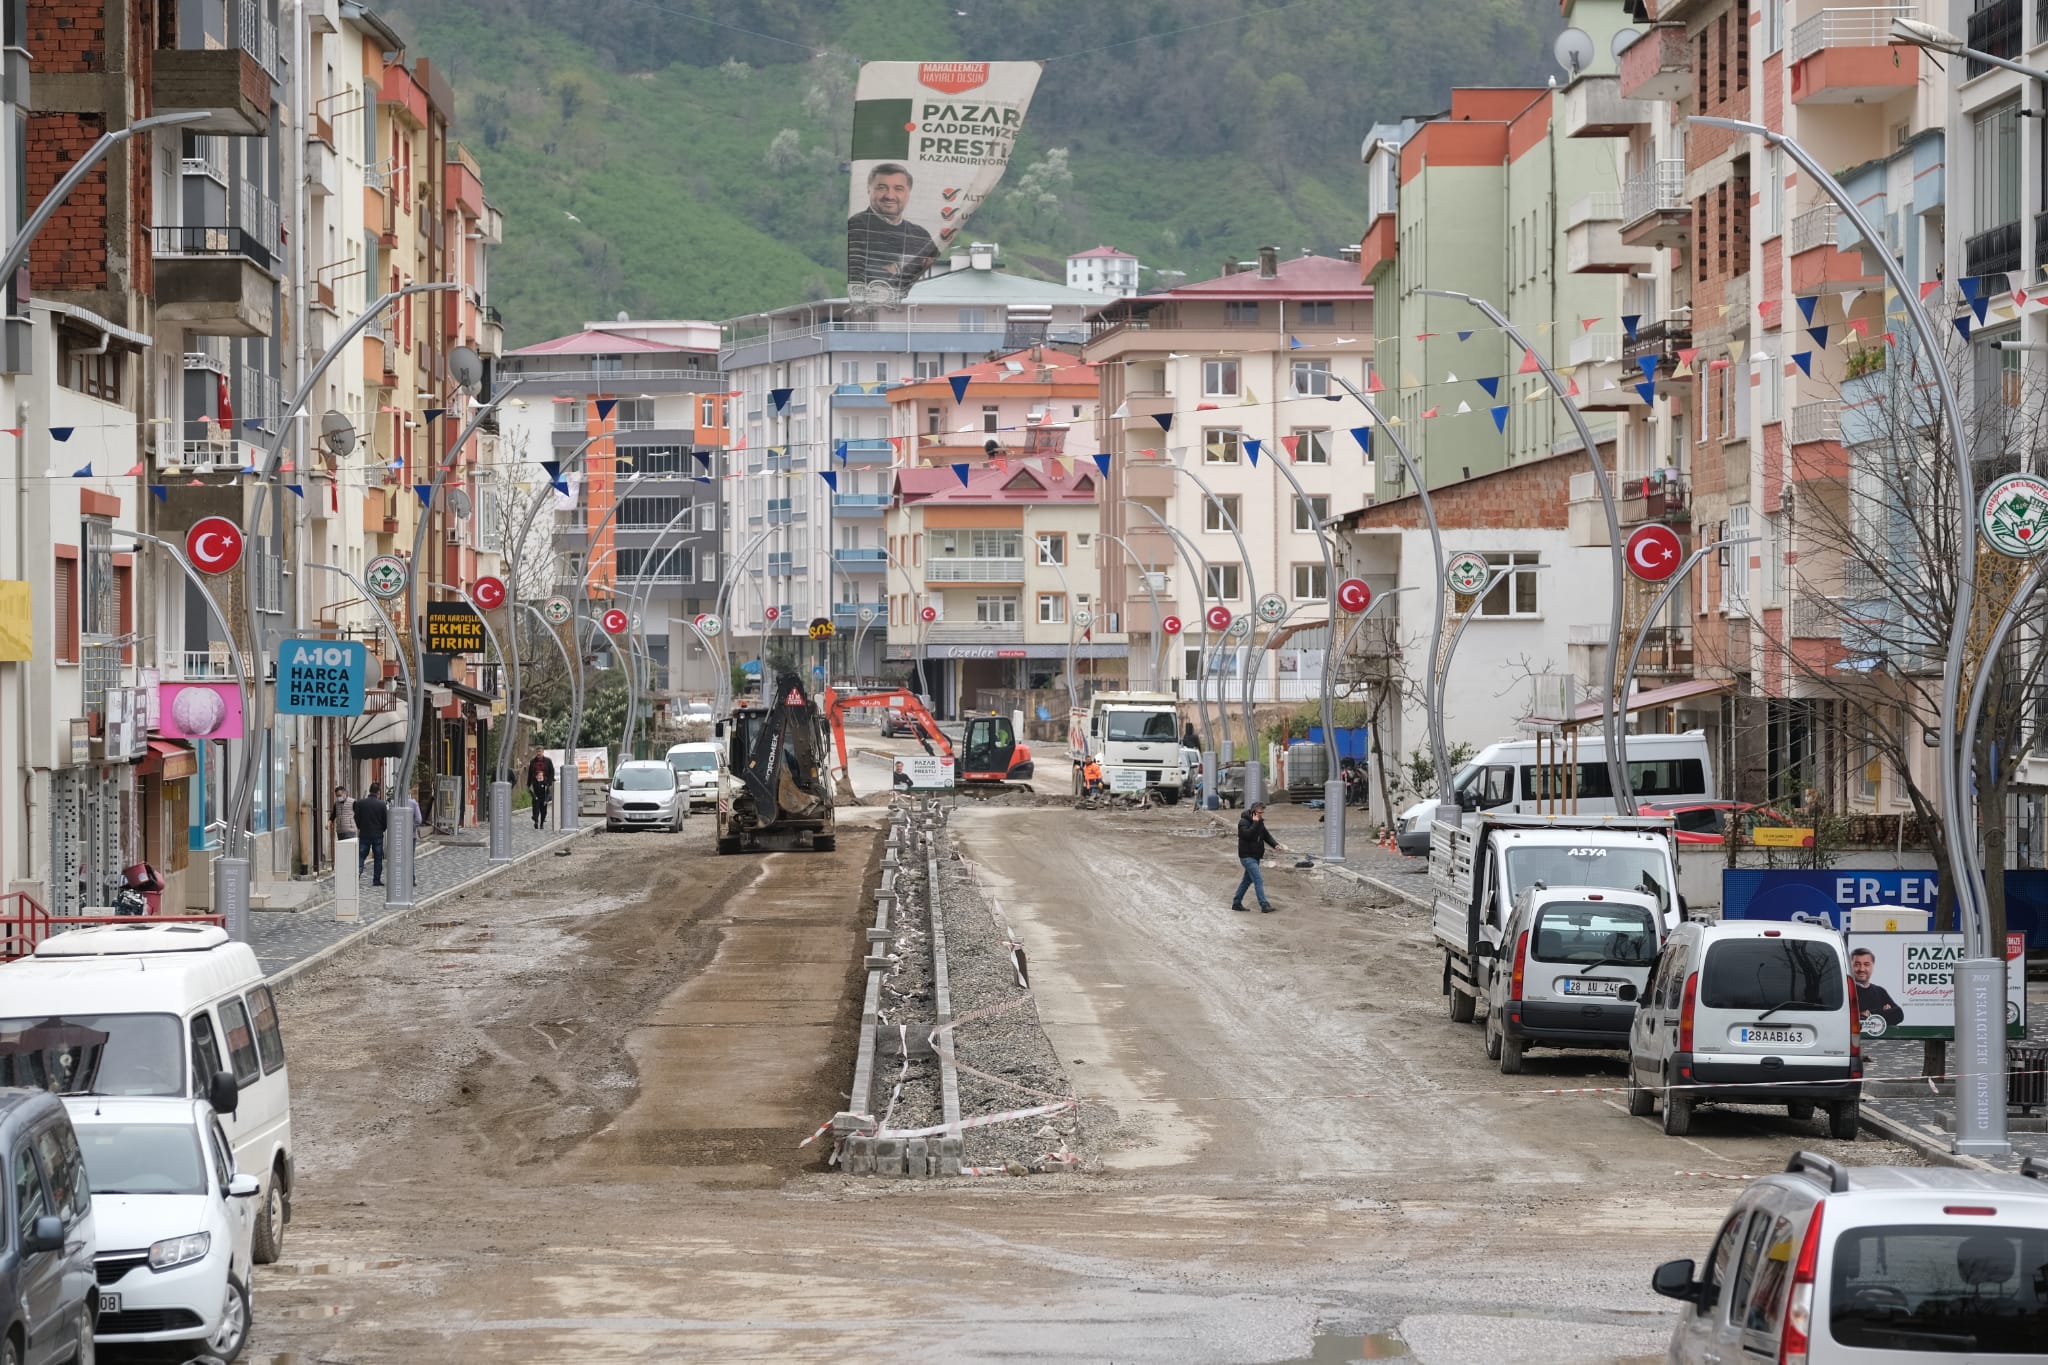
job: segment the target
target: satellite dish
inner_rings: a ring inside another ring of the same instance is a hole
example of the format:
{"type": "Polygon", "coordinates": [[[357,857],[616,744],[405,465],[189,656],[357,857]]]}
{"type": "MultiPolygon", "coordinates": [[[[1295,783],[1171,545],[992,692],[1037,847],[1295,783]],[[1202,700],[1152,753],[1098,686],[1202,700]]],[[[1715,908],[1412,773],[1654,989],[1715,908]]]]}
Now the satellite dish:
{"type": "Polygon", "coordinates": [[[630,315],[627,310],[621,309],[616,314],[615,320],[620,323],[624,323],[630,321],[630,315]]]}
{"type": "Polygon", "coordinates": [[[357,433],[346,415],[336,410],[330,410],[323,414],[320,424],[320,440],[323,447],[335,459],[344,458],[353,451],[357,443],[357,433]]]}
{"type": "Polygon", "coordinates": [[[1573,79],[1589,68],[1595,53],[1594,45],[1587,32],[1575,27],[1567,27],[1558,37],[1553,46],[1554,59],[1573,79]]]}
{"type": "Polygon", "coordinates": [[[448,353],[448,364],[450,373],[459,387],[468,392],[474,392],[481,386],[483,375],[483,363],[477,352],[469,346],[457,346],[448,353]]]}
{"type": "Polygon", "coordinates": [[[458,487],[448,490],[449,505],[457,519],[468,519],[472,512],[471,500],[466,490],[458,487]]]}
{"type": "Polygon", "coordinates": [[[1638,39],[1639,35],[1635,29],[1625,27],[1619,30],[1614,36],[1611,42],[1611,54],[1618,64],[1622,53],[1638,39]]]}

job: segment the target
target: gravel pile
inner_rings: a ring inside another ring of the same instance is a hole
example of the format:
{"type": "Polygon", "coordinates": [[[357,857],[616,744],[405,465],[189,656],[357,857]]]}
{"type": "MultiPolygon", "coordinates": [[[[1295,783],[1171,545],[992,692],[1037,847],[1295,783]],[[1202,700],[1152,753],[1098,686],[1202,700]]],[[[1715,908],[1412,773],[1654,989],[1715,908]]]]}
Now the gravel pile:
{"type": "Polygon", "coordinates": [[[906,1074],[898,1048],[906,1033],[913,1040],[928,1033],[936,1020],[934,974],[925,890],[925,866],[923,858],[909,854],[897,879],[898,898],[890,926],[895,936],[886,949],[894,961],[881,983],[874,1097],[877,1118],[893,1129],[922,1128],[943,1122],[940,1084],[936,1056],[913,1057],[906,1074]],[[891,1098],[900,1077],[903,1087],[891,1110],[891,1098]]]}
{"type": "MultiPolygon", "coordinates": [[[[971,867],[954,852],[949,834],[939,834],[939,894],[947,938],[952,1008],[959,1023],[954,1031],[962,1117],[1041,1106],[1073,1095],[1073,1084],[1044,1033],[1028,989],[1018,985],[1009,927],[975,882],[971,867]]],[[[1093,1162],[1084,1117],[1071,1112],[971,1129],[964,1133],[963,1166],[1011,1168],[1012,1172],[1073,1169],[1093,1162]]]]}

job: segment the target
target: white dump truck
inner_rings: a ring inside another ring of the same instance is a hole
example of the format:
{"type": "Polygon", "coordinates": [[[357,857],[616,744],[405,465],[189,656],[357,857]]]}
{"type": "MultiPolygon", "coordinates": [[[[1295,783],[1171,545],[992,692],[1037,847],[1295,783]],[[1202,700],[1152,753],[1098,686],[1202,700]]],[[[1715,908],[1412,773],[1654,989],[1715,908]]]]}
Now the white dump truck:
{"type": "Polygon", "coordinates": [[[1499,961],[1503,930],[1518,898],[1533,886],[1642,892],[1655,899],[1665,935],[1683,919],[1671,821],[1666,817],[1550,816],[1467,813],[1461,822],[1438,821],[1433,828],[1430,849],[1434,935],[1444,954],[1442,987],[1452,1021],[1471,1022],[1499,961]]]}
{"type": "Polygon", "coordinates": [[[1075,796],[1083,793],[1084,769],[1091,756],[1101,764],[1104,784],[1112,791],[1149,791],[1168,804],[1179,801],[1183,780],[1178,699],[1166,692],[1110,691],[1095,693],[1084,712],[1075,712],[1070,723],[1070,749],[1073,761],[1075,796]]]}

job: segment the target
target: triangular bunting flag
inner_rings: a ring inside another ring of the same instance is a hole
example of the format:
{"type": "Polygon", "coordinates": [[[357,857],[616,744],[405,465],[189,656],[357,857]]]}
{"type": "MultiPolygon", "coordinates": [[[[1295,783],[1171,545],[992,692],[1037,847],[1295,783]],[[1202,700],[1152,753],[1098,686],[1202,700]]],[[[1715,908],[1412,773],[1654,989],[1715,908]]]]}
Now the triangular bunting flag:
{"type": "Polygon", "coordinates": [[[1738,338],[1730,340],[1727,344],[1729,359],[1737,361],[1741,360],[1747,341],[1738,338]]]}
{"type": "Polygon", "coordinates": [[[1290,335],[1289,339],[1290,345],[1290,349],[1302,349],[1302,344],[1296,336],[1290,335]]]}
{"type": "Polygon", "coordinates": [[[1290,459],[1298,459],[1299,434],[1281,438],[1281,443],[1290,459]]]}
{"type": "Polygon", "coordinates": [[[1634,386],[1645,405],[1653,403],[1655,395],[1655,386],[1653,382],[1645,381],[1634,386]]]}
{"type": "Polygon", "coordinates": [[[1491,398],[1497,398],[1500,381],[1499,376],[1477,378],[1475,381],[1486,393],[1491,398]]]}
{"type": "Polygon", "coordinates": [[[1539,372],[1540,368],[1535,355],[1532,349],[1525,349],[1525,354],[1518,370],[1519,374],[1525,374],[1539,372]]]}
{"type": "Polygon", "coordinates": [[[1636,340],[1638,326],[1642,315],[1622,315],[1620,319],[1624,327],[1626,338],[1632,342],[1636,340]]]}
{"type": "Polygon", "coordinates": [[[67,442],[71,437],[76,428],[69,426],[49,428],[49,433],[53,439],[59,442],[67,442]]]}
{"type": "Polygon", "coordinates": [[[1351,433],[1359,445],[1363,454],[1369,459],[1372,454],[1372,429],[1368,426],[1359,426],[1351,429],[1351,433]]]}
{"type": "Polygon", "coordinates": [[[1974,303],[1981,294],[1981,285],[1977,277],[1965,276],[1959,282],[1959,286],[1966,301],[1974,303]]]}
{"type": "Polygon", "coordinates": [[[92,464],[89,462],[73,472],[72,477],[77,478],[89,478],[93,477],[93,471],[92,464]]]}
{"type": "Polygon", "coordinates": [[[1646,380],[1654,380],[1660,359],[1658,355],[1653,353],[1639,356],[1637,362],[1643,373],[1646,380]]]}
{"type": "Polygon", "coordinates": [[[541,467],[546,474],[550,483],[557,483],[561,481],[561,466],[559,461],[544,460],[539,462],[541,467]]]}
{"type": "Polygon", "coordinates": [[[1433,406],[1420,414],[1421,419],[1431,419],[1436,418],[1439,414],[1439,410],[1437,406],[1433,406]]]}
{"type": "Polygon", "coordinates": [[[953,463],[951,467],[963,487],[967,486],[969,482],[971,466],[969,463],[953,463]]]}
{"type": "Polygon", "coordinates": [[[124,477],[141,477],[144,473],[144,466],[141,462],[137,462],[126,471],[124,477]]]}
{"type": "MultiPolygon", "coordinates": [[[[703,451],[693,451],[692,454],[707,471],[712,466],[712,459],[710,453],[703,451]]],[[[842,448],[845,443],[841,442],[842,448]]]]}
{"type": "Polygon", "coordinates": [[[966,374],[956,374],[948,376],[948,383],[952,390],[956,405],[963,403],[972,377],[966,374]]]}
{"type": "Polygon", "coordinates": [[[1170,432],[1173,421],[1173,414],[1169,412],[1154,414],[1154,419],[1158,424],[1162,432],[1170,432]]]}
{"type": "Polygon", "coordinates": [[[1100,474],[1104,476],[1108,474],[1112,456],[1109,452],[1099,452],[1094,454],[1092,458],[1097,467],[1100,474]]]}
{"type": "Polygon", "coordinates": [[[838,492],[838,472],[833,470],[819,471],[819,476],[834,493],[838,492]]]}
{"type": "Polygon", "coordinates": [[[1965,316],[1954,319],[1954,325],[1964,341],[1969,340],[1971,333],[1971,323],[1969,317],[1965,316]]]}
{"type": "Polygon", "coordinates": [[[1818,299],[1818,295],[1812,296],[1796,296],[1795,300],[1805,320],[1809,325],[1813,323],[1818,299]]]}
{"type": "Polygon", "coordinates": [[[1921,281],[1918,287],[1920,300],[1924,303],[1929,296],[1940,287],[1942,281],[1938,280],[1921,281]]]}
{"type": "Polygon", "coordinates": [[[1798,352],[1793,354],[1792,360],[1800,369],[1802,373],[1811,377],[1812,352],[1798,352]]]}
{"type": "MultiPolygon", "coordinates": [[[[443,408],[428,408],[423,411],[423,417],[425,421],[432,422],[443,416],[447,410],[443,408]]],[[[245,426],[255,426],[260,424],[260,419],[254,419],[245,422],[245,426]]]]}
{"type": "Polygon", "coordinates": [[[152,494],[160,501],[167,502],[168,498],[168,491],[166,485],[158,484],[150,484],[149,488],[152,494]]]}
{"type": "Polygon", "coordinates": [[[1824,349],[1827,345],[1830,329],[1826,324],[1806,329],[1810,337],[1812,337],[1817,347],[1824,349]]]}
{"type": "Polygon", "coordinates": [[[1581,319],[1582,333],[1590,332],[1593,326],[1597,324],[1601,319],[1597,317],[1581,319]]]}
{"type": "Polygon", "coordinates": [[[1977,321],[1980,325],[1985,322],[1989,305],[1989,297],[1981,294],[1971,301],[1971,306],[1976,315],[1977,321]]]}
{"type": "MultiPolygon", "coordinates": [[[[1382,392],[1384,387],[1376,368],[1369,368],[1367,394],[1376,394],[1382,392]]],[[[15,434],[19,434],[18,429],[15,434]]]]}
{"type": "Polygon", "coordinates": [[[1472,330],[1461,330],[1457,332],[1457,338],[1461,343],[1469,341],[1472,335],[1474,334],[1472,330]]]}
{"type": "Polygon", "coordinates": [[[595,401],[595,410],[600,421],[609,419],[617,405],[618,400],[611,398],[602,398],[595,401]]]}
{"type": "Polygon", "coordinates": [[[1471,410],[1468,402],[1461,400],[1456,411],[1457,414],[1468,414],[1471,410]]]}
{"type": "Polygon", "coordinates": [[[843,465],[848,457],[848,444],[846,440],[838,440],[835,445],[835,456],[843,465]]]}
{"type": "Polygon", "coordinates": [[[1577,384],[1575,376],[1568,379],[1569,388],[1565,396],[1570,397],[1574,397],[1579,396],[1580,390],[1577,384]]]}
{"type": "Polygon", "coordinates": [[[1859,338],[1867,339],[1869,335],[1870,323],[1869,318],[1851,318],[1847,324],[1849,331],[1859,338]]]}
{"type": "Polygon", "coordinates": [[[1247,384],[1239,406],[1258,406],[1259,402],[1253,389],[1247,384]]]}
{"type": "Polygon", "coordinates": [[[1253,466],[1256,467],[1258,459],[1263,447],[1263,442],[1256,438],[1247,438],[1242,441],[1243,448],[1253,466]]]}
{"type": "Polygon", "coordinates": [[[787,406],[793,394],[793,388],[787,387],[780,387],[769,390],[769,396],[774,409],[778,413],[783,411],[787,406]]]}
{"type": "Polygon", "coordinates": [[[1447,372],[1447,377],[1445,382],[1450,383],[1454,383],[1459,382],[1458,377],[1454,372],[1447,372]]]}
{"type": "Polygon", "coordinates": [[[1109,415],[1112,420],[1118,420],[1127,418],[1130,416],[1127,402],[1119,404],[1116,410],[1109,415]]]}
{"type": "Polygon", "coordinates": [[[416,484],[413,488],[423,506],[431,506],[432,484],[416,484]]]}
{"type": "Polygon", "coordinates": [[[303,486],[298,484],[287,484],[283,486],[298,498],[303,499],[304,495],[303,486]]]}
{"type": "Polygon", "coordinates": [[[1504,433],[1505,421],[1510,409],[1509,405],[1502,405],[1492,406],[1489,410],[1496,425],[1497,431],[1504,433]]]}

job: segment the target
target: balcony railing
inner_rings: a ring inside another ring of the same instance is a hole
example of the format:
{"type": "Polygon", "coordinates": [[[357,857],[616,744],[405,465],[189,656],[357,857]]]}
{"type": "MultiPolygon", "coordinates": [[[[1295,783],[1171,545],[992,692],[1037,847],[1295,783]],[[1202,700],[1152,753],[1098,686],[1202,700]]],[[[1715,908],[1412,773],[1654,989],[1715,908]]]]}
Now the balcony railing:
{"type": "Polygon", "coordinates": [[[833,550],[833,559],[840,565],[853,568],[880,571],[887,566],[887,551],[880,548],[842,548],[833,550]]]}
{"type": "Polygon", "coordinates": [[[927,582],[965,582],[1022,583],[1024,576],[1024,559],[1018,558],[981,557],[965,556],[950,558],[934,558],[927,561],[925,575],[927,582]]]}
{"type": "Polygon", "coordinates": [[[214,679],[226,679],[232,677],[232,670],[229,658],[224,653],[217,655],[210,651],[199,651],[187,650],[182,652],[182,678],[187,681],[214,679]]]}
{"type": "Polygon", "coordinates": [[[1893,18],[1914,18],[1917,10],[1912,5],[1827,8],[1794,26],[1789,41],[1789,61],[1796,63],[1827,48],[1858,47],[1883,47],[1891,44],[1890,27],[1893,18]]]}
{"type": "MultiPolygon", "coordinates": [[[[2008,58],[2020,57],[2022,45],[2022,0],[1993,0],[1968,15],[1966,46],[1993,56],[2008,58]]],[[[1967,64],[1967,78],[1974,78],[1992,69],[1989,65],[1972,59],[1967,64]]]]}
{"type": "Polygon", "coordinates": [[[1835,205],[1829,204],[1797,215],[1791,219],[1787,233],[1789,251],[1794,255],[1823,246],[1837,245],[1837,224],[1839,212],[1835,205]]]}
{"type": "Polygon", "coordinates": [[[1793,596],[1790,603],[1791,636],[1796,639],[1840,640],[1842,631],[1842,610],[1840,604],[1832,598],[1813,591],[1801,591],[1793,596]]]}
{"type": "Polygon", "coordinates": [[[499,309],[495,306],[486,304],[482,306],[480,310],[483,320],[487,324],[503,328],[503,317],[499,309]]]}
{"type": "Polygon", "coordinates": [[[1795,405],[1790,410],[1787,426],[1787,439],[1794,445],[1816,442],[1839,441],[1841,436],[1840,399],[1828,399],[1795,405]]]}
{"type": "Polygon", "coordinates": [[[267,270],[274,269],[274,258],[270,250],[252,234],[240,227],[203,225],[197,226],[152,227],[152,250],[157,257],[243,257],[267,270]]]}
{"type": "Polygon", "coordinates": [[[1622,188],[1621,220],[1629,223],[1655,212],[1681,210],[1687,207],[1685,196],[1685,162],[1683,158],[1659,158],[1650,169],[1628,178],[1622,188]]]}
{"type": "Polygon", "coordinates": [[[1993,227],[1968,238],[1965,243],[1966,273],[1972,277],[2016,271],[2021,268],[2021,229],[2018,220],[1993,227]]]}
{"type": "Polygon", "coordinates": [[[156,463],[159,470],[187,472],[235,472],[259,463],[263,456],[252,444],[241,441],[165,439],[157,446],[156,463]]]}

